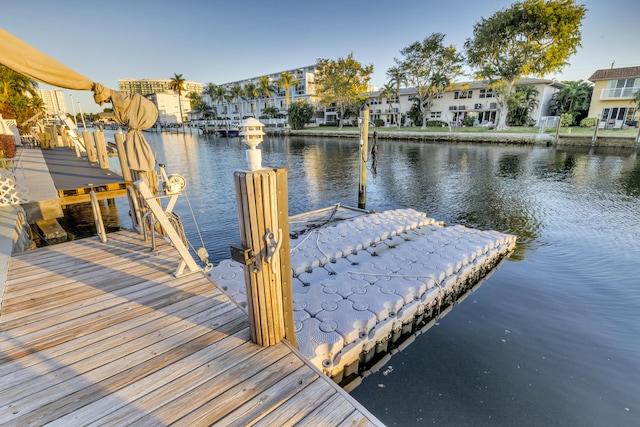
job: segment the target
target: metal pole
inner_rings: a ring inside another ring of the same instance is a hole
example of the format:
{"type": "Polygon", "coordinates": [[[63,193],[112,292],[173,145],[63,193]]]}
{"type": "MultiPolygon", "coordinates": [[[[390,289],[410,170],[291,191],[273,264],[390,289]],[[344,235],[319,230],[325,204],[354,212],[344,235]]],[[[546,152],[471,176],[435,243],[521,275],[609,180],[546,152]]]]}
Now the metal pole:
{"type": "Polygon", "coordinates": [[[358,208],[362,209],[366,209],[366,189],[367,171],[368,149],[368,136],[369,114],[369,107],[365,104],[361,112],[360,147],[360,173],[358,197],[358,208]]]}
{"type": "Polygon", "coordinates": [[[76,116],[75,107],[73,103],[73,98],[72,94],[70,94],[71,106],[72,106],[73,116],[74,123],[77,130],[77,120],[76,116]]]}

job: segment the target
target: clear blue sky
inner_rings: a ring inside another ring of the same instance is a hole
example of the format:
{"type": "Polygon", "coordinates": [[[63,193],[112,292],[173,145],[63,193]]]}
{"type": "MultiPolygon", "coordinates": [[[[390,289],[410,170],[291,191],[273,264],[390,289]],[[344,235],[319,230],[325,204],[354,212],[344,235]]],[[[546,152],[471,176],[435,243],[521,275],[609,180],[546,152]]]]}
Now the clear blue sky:
{"type": "MultiPolygon", "coordinates": [[[[384,1],[324,0],[317,1],[253,0],[236,1],[212,0],[153,1],[119,0],[95,2],[72,0],[12,0],[1,6],[0,27],[87,77],[117,90],[117,80],[124,78],[171,78],[175,72],[191,81],[219,84],[314,64],[318,58],[336,59],[352,52],[358,62],[375,65],[371,84],[381,87],[387,80],[386,73],[401,49],[436,32],[447,34],[444,42],[454,44],[460,51],[477,21],[511,5],[509,0],[460,0],[456,1],[428,0],[384,1]]],[[[639,26],[637,0],[582,0],[588,9],[582,28],[582,47],[562,73],[545,77],[561,80],[587,80],[596,69],[609,68],[615,60],[615,67],[640,66],[640,50],[637,45],[639,26]]],[[[94,103],[90,92],[66,91],[69,107],[71,94],[76,105],[80,101],[84,112],[99,112],[103,108],[94,103]]],[[[52,87],[40,85],[44,90],[52,87]]]]}

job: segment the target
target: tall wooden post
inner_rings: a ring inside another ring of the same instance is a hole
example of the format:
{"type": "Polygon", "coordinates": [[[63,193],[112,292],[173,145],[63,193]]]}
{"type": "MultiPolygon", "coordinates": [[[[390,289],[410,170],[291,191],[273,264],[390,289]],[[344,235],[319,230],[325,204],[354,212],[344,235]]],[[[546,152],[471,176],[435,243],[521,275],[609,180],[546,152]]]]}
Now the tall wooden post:
{"type": "Polygon", "coordinates": [[[95,146],[92,139],[91,132],[85,129],[82,133],[82,135],[87,153],[87,158],[90,163],[97,163],[97,154],[95,146]]]}
{"type": "Polygon", "coordinates": [[[600,125],[600,119],[598,118],[596,118],[595,123],[595,127],[594,132],[592,138],[592,146],[596,144],[598,133],[600,125]]]}
{"type": "Polygon", "coordinates": [[[285,333],[280,255],[281,248],[285,235],[278,221],[276,178],[276,171],[269,169],[261,169],[253,171],[237,171],[234,175],[241,243],[246,253],[244,271],[251,338],[254,343],[263,346],[274,345],[281,341],[285,333]]]}
{"type": "Polygon", "coordinates": [[[367,172],[368,150],[368,136],[369,114],[369,107],[365,104],[361,114],[360,143],[360,173],[358,197],[358,206],[361,210],[366,208],[366,188],[367,172]]]}
{"type": "Polygon", "coordinates": [[[125,149],[124,144],[125,136],[120,129],[115,135],[115,140],[117,151],[118,156],[121,167],[123,179],[127,182],[131,182],[132,180],[131,173],[129,167],[125,149]]]}
{"type": "Polygon", "coordinates": [[[100,165],[100,169],[109,169],[109,163],[104,134],[102,130],[98,129],[93,134],[95,142],[98,160],[100,165]]]}
{"type": "Polygon", "coordinates": [[[281,285],[283,297],[283,308],[285,332],[285,339],[296,348],[298,348],[297,343],[293,310],[292,268],[291,270],[289,227],[288,193],[287,170],[284,168],[279,168],[275,170],[276,174],[277,200],[277,214],[278,224],[282,232],[282,240],[280,248],[280,267],[281,285]]]}

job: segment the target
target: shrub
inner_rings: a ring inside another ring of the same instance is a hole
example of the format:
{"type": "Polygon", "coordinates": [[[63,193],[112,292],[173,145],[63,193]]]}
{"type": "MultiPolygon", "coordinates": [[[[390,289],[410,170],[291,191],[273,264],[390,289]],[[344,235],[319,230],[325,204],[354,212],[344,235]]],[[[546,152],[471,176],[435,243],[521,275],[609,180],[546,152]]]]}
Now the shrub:
{"type": "Polygon", "coordinates": [[[583,127],[591,127],[595,126],[595,124],[596,118],[585,118],[580,121],[580,126],[583,127]]]}
{"type": "Polygon", "coordinates": [[[377,127],[383,127],[385,123],[384,120],[380,119],[381,118],[377,118],[373,120],[374,125],[377,127]]]}
{"type": "Polygon", "coordinates": [[[288,109],[288,122],[292,129],[296,130],[303,129],[306,124],[310,122],[312,117],[315,112],[314,106],[305,100],[299,100],[292,103],[291,104],[288,109]]]}
{"type": "Polygon", "coordinates": [[[11,158],[15,157],[16,148],[14,139],[11,135],[0,135],[0,157],[5,158],[11,158]]]}
{"type": "Polygon", "coordinates": [[[574,124],[575,118],[573,114],[569,113],[563,113],[560,115],[561,125],[561,126],[566,127],[570,126],[574,124]]]}
{"type": "Polygon", "coordinates": [[[468,116],[465,116],[462,122],[463,126],[467,127],[471,127],[474,126],[475,122],[475,117],[470,115],[466,115],[468,116]]]}

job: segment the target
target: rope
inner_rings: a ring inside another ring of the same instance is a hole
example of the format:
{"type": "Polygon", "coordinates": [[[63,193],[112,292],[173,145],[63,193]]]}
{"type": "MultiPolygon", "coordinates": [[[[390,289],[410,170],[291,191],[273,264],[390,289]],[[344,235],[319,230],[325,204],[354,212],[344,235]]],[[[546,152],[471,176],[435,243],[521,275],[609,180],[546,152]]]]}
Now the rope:
{"type": "Polygon", "coordinates": [[[208,253],[206,250],[204,241],[199,227],[189,198],[187,192],[182,192],[185,196],[191,215],[193,219],[196,230],[202,245],[201,248],[197,249],[193,246],[189,239],[185,237],[190,248],[196,253],[200,260],[206,264],[205,272],[209,272],[213,268],[213,264],[209,261],[208,257],[208,253]]]}

